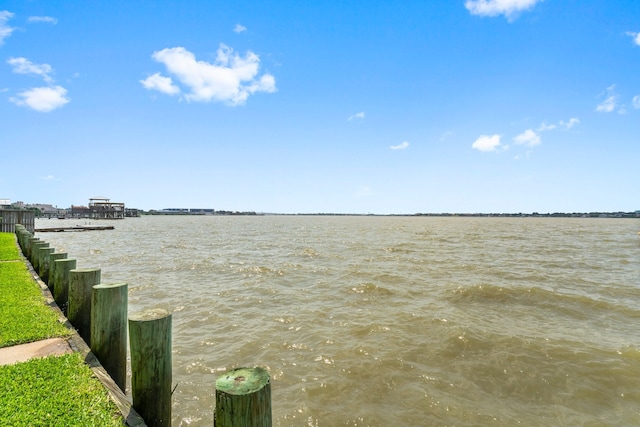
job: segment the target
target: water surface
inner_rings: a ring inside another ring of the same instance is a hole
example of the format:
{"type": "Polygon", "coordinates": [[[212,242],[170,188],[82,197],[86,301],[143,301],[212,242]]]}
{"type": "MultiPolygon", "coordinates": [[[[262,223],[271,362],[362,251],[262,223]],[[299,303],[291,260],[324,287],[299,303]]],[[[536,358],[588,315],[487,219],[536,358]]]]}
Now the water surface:
{"type": "MultiPolygon", "coordinates": [[[[117,227],[112,231],[36,234],[78,261],[78,268],[101,268],[103,283],[129,282],[129,312],[161,307],[173,312],[173,426],[212,426],[215,378],[229,368],[258,365],[268,368],[272,379],[274,426],[459,426],[640,425],[640,256],[639,221],[628,219],[266,216],[235,217],[211,216],[186,217],[147,216],[108,223],[117,227]]],[[[107,223],[84,220],[37,220],[36,227],[107,223]]]]}

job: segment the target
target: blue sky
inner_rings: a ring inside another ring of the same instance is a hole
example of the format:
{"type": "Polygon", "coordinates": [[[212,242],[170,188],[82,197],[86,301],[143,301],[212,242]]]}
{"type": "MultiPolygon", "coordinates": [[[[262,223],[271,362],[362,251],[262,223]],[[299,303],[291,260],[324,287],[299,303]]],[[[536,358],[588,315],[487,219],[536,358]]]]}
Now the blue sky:
{"type": "Polygon", "coordinates": [[[67,206],[87,203],[90,197],[101,196],[142,209],[184,207],[292,213],[543,212],[632,211],[640,208],[640,2],[633,0],[476,0],[386,1],[92,1],[4,0],[0,5],[0,199],[67,206]]]}

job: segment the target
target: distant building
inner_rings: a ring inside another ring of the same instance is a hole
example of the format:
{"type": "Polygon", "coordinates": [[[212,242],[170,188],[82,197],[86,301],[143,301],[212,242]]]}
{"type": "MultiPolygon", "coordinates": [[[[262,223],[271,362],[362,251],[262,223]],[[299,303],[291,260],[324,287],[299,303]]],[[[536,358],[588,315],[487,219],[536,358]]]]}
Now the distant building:
{"type": "Polygon", "coordinates": [[[95,197],[90,199],[89,204],[90,218],[95,219],[123,219],[125,216],[125,204],[120,202],[111,202],[110,199],[103,197],[95,197]]]}
{"type": "Polygon", "coordinates": [[[64,215],[65,210],[57,208],[50,204],[29,204],[24,206],[27,209],[36,210],[38,216],[49,218],[64,215]]]}
{"type": "Polygon", "coordinates": [[[71,208],[71,216],[74,218],[90,218],[91,214],[89,207],[85,206],[80,206],[72,205],[71,208]]]}

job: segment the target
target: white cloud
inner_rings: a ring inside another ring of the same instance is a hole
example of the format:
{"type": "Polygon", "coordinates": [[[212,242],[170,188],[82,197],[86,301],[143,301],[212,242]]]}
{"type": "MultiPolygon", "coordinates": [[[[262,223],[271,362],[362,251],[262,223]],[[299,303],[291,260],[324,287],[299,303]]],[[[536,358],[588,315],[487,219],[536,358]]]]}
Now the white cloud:
{"type": "Polygon", "coordinates": [[[538,132],[547,131],[553,130],[557,128],[557,125],[553,124],[548,124],[545,122],[544,122],[536,129],[538,132]]]}
{"type": "Polygon", "coordinates": [[[534,131],[538,132],[543,132],[555,130],[555,129],[568,130],[580,123],[580,121],[577,117],[573,117],[567,121],[561,120],[556,124],[548,124],[544,122],[534,131]]]}
{"type": "Polygon", "coordinates": [[[58,23],[58,21],[56,18],[47,16],[30,16],[27,20],[27,22],[32,23],[50,23],[54,25],[58,23]]]}
{"type": "Polygon", "coordinates": [[[640,32],[627,32],[626,34],[632,37],[634,44],[640,46],[640,32]]]}
{"type": "Polygon", "coordinates": [[[596,111],[599,112],[609,113],[615,110],[617,106],[617,100],[618,96],[615,92],[615,84],[608,87],[606,91],[606,96],[605,100],[596,107],[596,111]]]}
{"type": "Polygon", "coordinates": [[[349,117],[348,120],[351,121],[355,119],[363,120],[365,117],[365,112],[359,112],[349,117]]]}
{"type": "Polygon", "coordinates": [[[239,33],[244,32],[248,29],[246,27],[240,24],[236,24],[233,30],[234,32],[239,33]]]}
{"type": "Polygon", "coordinates": [[[408,148],[410,144],[406,141],[405,141],[400,144],[391,146],[389,148],[393,150],[403,150],[408,148]]]}
{"type": "Polygon", "coordinates": [[[11,101],[20,106],[25,106],[34,110],[42,112],[49,112],[63,106],[71,100],[66,96],[67,90],[60,86],[54,86],[52,87],[41,87],[35,88],[19,93],[17,98],[10,98],[11,101]]]}
{"type": "Polygon", "coordinates": [[[5,10],[6,11],[0,11],[0,45],[2,45],[5,38],[9,37],[14,30],[14,28],[10,27],[6,24],[9,19],[13,17],[14,14],[10,12],[5,10]]]}
{"type": "Polygon", "coordinates": [[[632,106],[636,109],[640,109],[640,95],[637,95],[633,97],[632,102],[632,106]]]}
{"type": "Polygon", "coordinates": [[[541,139],[539,135],[535,133],[532,129],[528,129],[514,138],[514,142],[519,145],[525,145],[531,147],[541,144],[541,139]]]}
{"type": "Polygon", "coordinates": [[[178,86],[174,85],[172,79],[168,77],[161,76],[160,73],[156,73],[140,81],[146,89],[153,90],[157,90],[163,93],[170,95],[175,95],[180,93],[180,89],[178,86]]]}
{"type": "Polygon", "coordinates": [[[518,13],[529,9],[542,0],[467,0],[464,5],[470,13],[474,15],[494,17],[502,14],[511,22],[518,14],[518,13]]]}
{"type": "Polygon", "coordinates": [[[567,130],[572,128],[576,125],[580,123],[580,121],[578,118],[574,117],[575,118],[570,118],[568,122],[564,122],[562,119],[559,123],[559,124],[563,129],[567,130]]]}
{"type": "Polygon", "coordinates": [[[472,144],[472,148],[480,151],[487,152],[498,151],[502,147],[505,149],[509,147],[501,145],[501,136],[497,134],[490,136],[486,135],[482,135],[472,144]]]}
{"type": "MultiPolygon", "coordinates": [[[[214,63],[196,60],[195,55],[182,47],[168,48],[153,53],[152,58],[165,65],[168,72],[174,76],[188,91],[184,97],[189,101],[199,101],[203,102],[220,101],[233,105],[239,105],[244,104],[248,97],[257,92],[265,92],[270,93],[276,91],[275,78],[269,74],[258,75],[260,60],[258,56],[249,50],[244,58],[234,53],[232,49],[221,43],[217,53],[217,57],[214,63]]],[[[160,90],[158,86],[152,89],[160,90]]]]}
{"type": "Polygon", "coordinates": [[[48,64],[34,64],[27,59],[22,57],[16,58],[11,58],[6,62],[13,67],[13,72],[20,74],[33,74],[42,77],[45,81],[49,83],[53,81],[49,74],[53,72],[52,67],[48,64]]]}

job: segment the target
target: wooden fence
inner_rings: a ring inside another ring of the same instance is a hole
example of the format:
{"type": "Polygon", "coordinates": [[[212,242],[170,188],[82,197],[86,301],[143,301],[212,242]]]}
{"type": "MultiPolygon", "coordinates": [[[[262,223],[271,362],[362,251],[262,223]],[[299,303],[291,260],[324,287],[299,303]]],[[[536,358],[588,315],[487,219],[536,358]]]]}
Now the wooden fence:
{"type": "Polygon", "coordinates": [[[25,229],[31,233],[34,233],[35,227],[35,215],[34,211],[14,209],[0,209],[0,232],[5,232],[14,233],[16,225],[22,225],[25,229]]]}

